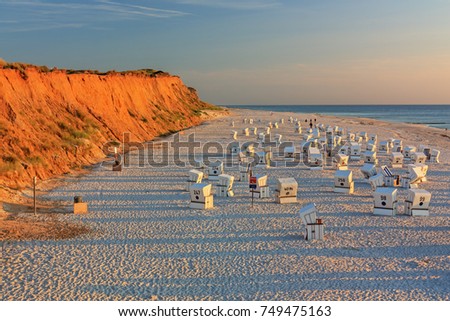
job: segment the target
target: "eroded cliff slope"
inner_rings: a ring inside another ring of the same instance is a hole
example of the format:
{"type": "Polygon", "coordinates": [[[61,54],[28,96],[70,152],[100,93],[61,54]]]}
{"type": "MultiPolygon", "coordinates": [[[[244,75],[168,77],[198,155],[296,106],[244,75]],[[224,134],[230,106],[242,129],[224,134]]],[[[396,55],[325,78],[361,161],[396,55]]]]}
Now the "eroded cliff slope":
{"type": "Polygon", "coordinates": [[[124,132],[130,132],[134,141],[147,141],[159,135],[176,131],[199,124],[204,119],[203,110],[214,107],[201,101],[194,89],[186,87],[179,77],[149,70],[117,73],[113,72],[104,73],[61,70],[18,64],[3,64],[0,68],[0,139],[1,143],[0,166],[0,185],[15,188],[21,188],[29,185],[33,176],[43,179],[68,172],[72,169],[94,162],[105,156],[101,148],[106,141],[121,141],[124,132]]]}

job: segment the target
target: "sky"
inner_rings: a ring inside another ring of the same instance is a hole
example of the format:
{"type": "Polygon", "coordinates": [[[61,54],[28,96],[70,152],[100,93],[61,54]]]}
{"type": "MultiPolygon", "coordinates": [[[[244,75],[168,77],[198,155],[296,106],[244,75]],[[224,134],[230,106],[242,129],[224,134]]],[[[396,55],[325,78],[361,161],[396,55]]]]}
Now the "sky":
{"type": "Polygon", "coordinates": [[[7,61],[16,61],[69,69],[122,70],[149,68],[163,70],[181,77],[186,84],[197,89],[202,100],[221,105],[247,104],[450,104],[450,0],[183,0],[90,0],[0,0],[0,57],[7,61]]]}

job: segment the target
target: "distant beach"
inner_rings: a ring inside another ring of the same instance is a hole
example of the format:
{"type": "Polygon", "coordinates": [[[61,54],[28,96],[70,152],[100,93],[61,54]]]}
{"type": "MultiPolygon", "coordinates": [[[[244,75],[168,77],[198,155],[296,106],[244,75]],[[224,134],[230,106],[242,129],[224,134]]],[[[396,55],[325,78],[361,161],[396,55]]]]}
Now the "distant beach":
{"type": "MultiPolygon", "coordinates": [[[[419,187],[432,192],[430,217],[415,217],[400,215],[393,217],[373,216],[373,191],[360,172],[362,161],[350,163],[355,185],[355,195],[333,193],[335,169],[314,171],[304,167],[254,168],[255,174],[267,174],[272,197],[256,200],[252,208],[248,182],[238,182],[239,170],[237,164],[224,171],[236,177],[234,187],[235,197],[214,197],[214,210],[193,210],[189,208],[190,196],[185,190],[188,172],[193,166],[182,168],[172,162],[166,167],[137,167],[141,159],[135,150],[130,154],[131,162],[136,166],[114,173],[109,166],[96,166],[88,175],[68,179],[65,184],[51,191],[45,199],[66,202],[65,217],[68,222],[77,222],[88,226],[92,232],[67,240],[38,240],[5,242],[3,250],[3,300],[318,300],[450,300],[449,260],[450,240],[450,139],[442,130],[419,125],[386,122],[364,118],[319,116],[316,122],[342,127],[358,133],[362,131],[377,134],[380,141],[390,138],[403,139],[403,146],[420,144],[441,150],[441,163],[429,165],[428,182],[421,183],[419,187]],[[298,211],[307,203],[315,203],[325,226],[325,241],[306,241],[298,211]],[[299,183],[298,203],[281,205],[274,202],[275,178],[292,177],[299,183]],[[84,215],[70,214],[73,198],[79,194],[89,205],[89,213],[84,215]]],[[[212,141],[225,145],[232,141],[232,130],[237,130],[239,143],[255,140],[255,136],[245,137],[241,131],[246,127],[257,127],[260,132],[270,120],[281,125],[272,134],[281,134],[284,141],[293,141],[299,150],[302,135],[295,133],[294,124],[286,122],[290,116],[301,120],[315,118],[315,113],[271,112],[263,110],[233,109],[231,114],[186,130],[180,136],[183,141],[192,133],[201,144],[212,141]],[[243,118],[254,118],[254,125],[244,124],[243,118]]],[[[379,154],[380,164],[388,164],[388,156],[379,154]]],[[[171,142],[174,136],[167,136],[157,143],[171,142]]],[[[399,188],[399,197],[405,199],[407,191],[399,188]]],[[[187,149],[182,149],[181,159],[188,158],[187,149]]],[[[405,175],[406,167],[393,171],[405,175]]]]}
{"type": "Polygon", "coordinates": [[[345,116],[370,118],[380,120],[395,122],[401,122],[413,124],[421,124],[438,128],[450,128],[450,105],[232,105],[226,107],[235,108],[242,108],[256,110],[262,110],[278,112],[286,112],[309,113],[344,117],[345,116]]]}

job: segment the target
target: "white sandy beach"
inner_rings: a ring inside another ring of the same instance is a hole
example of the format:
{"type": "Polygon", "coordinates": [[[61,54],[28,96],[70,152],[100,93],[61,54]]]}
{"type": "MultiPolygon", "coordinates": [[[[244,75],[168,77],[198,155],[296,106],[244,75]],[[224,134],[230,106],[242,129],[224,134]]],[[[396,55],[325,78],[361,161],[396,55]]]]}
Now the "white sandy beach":
{"type": "MultiPolygon", "coordinates": [[[[90,213],[82,216],[67,214],[67,221],[80,221],[92,228],[93,232],[74,239],[59,241],[23,241],[6,243],[3,255],[7,258],[3,267],[3,300],[450,300],[450,139],[445,131],[419,125],[393,124],[367,119],[340,119],[336,117],[246,110],[232,110],[232,115],[208,122],[198,127],[184,131],[182,138],[195,131],[197,140],[204,142],[211,140],[225,144],[231,141],[231,130],[237,130],[240,142],[249,141],[241,134],[243,127],[254,127],[242,123],[242,118],[262,119],[262,123],[256,122],[254,126],[264,129],[266,123],[284,118],[286,123],[272,132],[283,134],[283,141],[294,141],[299,149],[301,136],[294,133],[294,125],[287,122],[289,116],[303,120],[317,117],[319,123],[336,125],[355,132],[365,131],[378,134],[379,141],[390,138],[403,139],[403,146],[424,144],[441,151],[441,164],[429,164],[428,181],[419,186],[433,193],[429,217],[413,217],[402,215],[394,217],[372,216],[373,201],[371,186],[364,182],[360,171],[363,161],[349,163],[355,182],[355,195],[345,195],[333,193],[334,170],[312,171],[306,168],[256,168],[255,173],[268,173],[271,192],[275,189],[276,178],[295,177],[299,185],[298,204],[275,204],[274,197],[255,200],[255,207],[251,207],[247,183],[236,181],[234,185],[235,198],[214,197],[214,210],[189,210],[189,193],[184,191],[189,168],[169,167],[126,168],[121,172],[112,172],[110,167],[97,166],[88,176],[68,180],[66,184],[50,192],[47,198],[72,202],[74,195],[81,195],[89,204],[90,213]],[[325,225],[325,241],[306,241],[298,211],[304,204],[315,202],[325,225]],[[235,129],[230,126],[231,120],[235,120],[235,129]]],[[[224,171],[238,178],[238,166],[224,171]]],[[[379,155],[381,164],[387,164],[387,156],[379,155]]],[[[399,188],[399,196],[404,199],[407,191],[399,188]]],[[[393,172],[405,173],[406,167],[393,172]]]]}

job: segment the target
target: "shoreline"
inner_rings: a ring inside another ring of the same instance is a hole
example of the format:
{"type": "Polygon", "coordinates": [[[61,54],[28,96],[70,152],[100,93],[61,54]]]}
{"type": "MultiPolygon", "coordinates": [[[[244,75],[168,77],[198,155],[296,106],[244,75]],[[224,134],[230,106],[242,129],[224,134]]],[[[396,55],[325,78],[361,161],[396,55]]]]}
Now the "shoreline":
{"type": "Polygon", "coordinates": [[[450,108],[450,105],[441,104],[427,105],[408,105],[402,104],[404,105],[272,105],[234,105],[224,106],[231,109],[242,109],[250,111],[264,111],[286,113],[291,113],[310,114],[325,117],[357,118],[363,118],[363,119],[394,123],[418,125],[424,125],[428,127],[433,128],[440,129],[446,131],[446,128],[436,127],[429,125],[436,124],[448,124],[447,131],[450,127],[450,123],[443,122],[435,123],[418,123],[399,120],[400,121],[391,121],[383,119],[360,116],[346,115],[342,115],[338,113],[332,114],[333,113],[313,112],[307,112],[299,110],[283,111],[278,111],[277,108],[280,107],[300,107],[305,107],[312,108],[316,106],[319,107],[374,107],[378,106],[389,107],[393,107],[397,106],[402,107],[413,106],[417,107],[424,106],[422,107],[431,106],[445,106],[450,108]],[[264,109],[264,107],[275,107],[272,109],[264,109]],[[263,109],[258,109],[258,107],[263,107],[263,109]],[[254,108],[245,108],[247,107],[256,107],[254,108]]]}
{"type": "MultiPolygon", "coordinates": [[[[371,118],[346,116],[338,116],[315,113],[291,112],[284,112],[272,111],[274,115],[278,114],[286,116],[291,115],[302,115],[309,119],[314,115],[322,117],[317,120],[317,124],[321,123],[325,123],[328,121],[334,121],[338,124],[344,125],[348,121],[348,126],[341,126],[345,129],[360,128],[360,125],[365,125],[381,127],[387,127],[392,133],[396,130],[406,130],[409,132],[418,129],[427,136],[430,131],[440,135],[442,137],[448,139],[448,143],[440,147],[443,149],[450,149],[450,132],[446,136],[446,130],[441,128],[431,127],[424,124],[415,124],[403,122],[399,122],[380,120],[371,118]]],[[[241,110],[241,114],[245,115],[245,117],[250,117],[256,113],[254,112],[260,111],[266,113],[270,113],[271,111],[240,108],[229,108],[236,111],[241,110]]],[[[439,149],[439,146],[435,145],[435,148],[439,149]]],[[[409,142],[412,144],[415,142],[411,141],[409,142]]],[[[442,149],[440,153],[445,152],[442,149]]],[[[304,127],[309,127],[309,120],[308,125],[304,127]]],[[[369,132],[369,130],[360,130],[365,131],[369,132]]]]}

